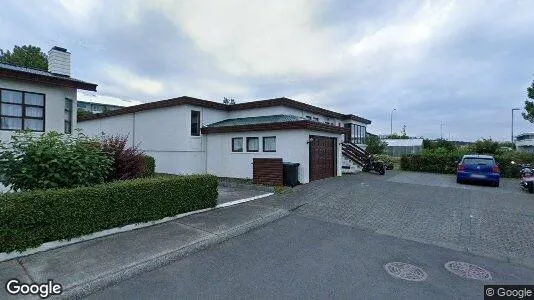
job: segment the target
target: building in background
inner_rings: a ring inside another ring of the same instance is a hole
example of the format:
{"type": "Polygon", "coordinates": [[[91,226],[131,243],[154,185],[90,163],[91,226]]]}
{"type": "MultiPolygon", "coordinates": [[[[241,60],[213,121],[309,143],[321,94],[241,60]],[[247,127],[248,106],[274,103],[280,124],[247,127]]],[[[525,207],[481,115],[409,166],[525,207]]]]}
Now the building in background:
{"type": "Polygon", "coordinates": [[[143,102],[131,100],[126,100],[115,97],[99,95],[95,94],[88,94],[79,92],[77,96],[78,99],[77,106],[78,109],[87,111],[93,113],[101,113],[116,110],[125,107],[141,104],[143,102]]]}
{"type": "Polygon", "coordinates": [[[391,156],[398,157],[405,155],[412,154],[416,154],[420,153],[423,149],[423,139],[409,138],[411,139],[383,139],[381,140],[387,143],[386,153],[391,156]]]}
{"type": "Polygon", "coordinates": [[[523,152],[534,153],[534,133],[530,132],[532,133],[525,133],[517,135],[515,139],[515,143],[517,150],[523,152]]]}

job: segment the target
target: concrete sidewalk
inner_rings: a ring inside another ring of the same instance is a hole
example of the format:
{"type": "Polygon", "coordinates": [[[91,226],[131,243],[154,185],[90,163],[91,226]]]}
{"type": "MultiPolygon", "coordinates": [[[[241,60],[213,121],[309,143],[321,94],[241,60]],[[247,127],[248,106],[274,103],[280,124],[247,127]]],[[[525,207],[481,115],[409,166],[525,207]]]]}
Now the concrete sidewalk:
{"type": "MultiPolygon", "coordinates": [[[[62,285],[63,293],[59,298],[76,298],[84,296],[117,282],[157,268],[172,262],[188,254],[223,241],[252,229],[283,217],[289,214],[287,210],[251,204],[240,204],[234,206],[217,209],[181,218],[165,223],[95,239],[32,255],[0,263],[0,277],[3,288],[0,292],[0,299],[9,298],[4,286],[8,280],[14,278],[26,283],[45,283],[50,279],[62,285]]],[[[23,298],[10,296],[14,299],[23,298]]]]}

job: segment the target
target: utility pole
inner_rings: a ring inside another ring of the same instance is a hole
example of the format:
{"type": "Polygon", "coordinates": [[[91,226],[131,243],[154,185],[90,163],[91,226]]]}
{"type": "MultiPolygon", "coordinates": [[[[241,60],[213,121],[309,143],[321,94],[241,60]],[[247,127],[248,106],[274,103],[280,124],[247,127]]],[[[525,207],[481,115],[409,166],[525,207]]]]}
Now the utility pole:
{"type": "Polygon", "coordinates": [[[440,139],[443,139],[443,122],[441,122],[440,125],[440,139]]]}
{"type": "Polygon", "coordinates": [[[512,112],[511,127],[511,142],[514,143],[514,111],[517,111],[521,109],[518,108],[512,108],[512,112]]]}
{"type": "Polygon", "coordinates": [[[391,112],[390,123],[390,135],[394,134],[393,133],[392,129],[393,125],[392,127],[392,122],[393,112],[397,110],[396,109],[395,107],[391,112]]]}

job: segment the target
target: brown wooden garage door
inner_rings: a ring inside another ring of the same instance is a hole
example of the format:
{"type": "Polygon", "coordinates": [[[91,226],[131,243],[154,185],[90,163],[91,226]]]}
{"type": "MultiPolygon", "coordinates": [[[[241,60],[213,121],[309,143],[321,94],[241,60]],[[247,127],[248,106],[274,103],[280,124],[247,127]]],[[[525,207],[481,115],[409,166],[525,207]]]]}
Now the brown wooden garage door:
{"type": "Polygon", "coordinates": [[[319,136],[310,136],[309,150],[310,152],[310,181],[331,177],[335,176],[337,167],[336,165],[337,159],[337,139],[335,138],[319,136]]]}

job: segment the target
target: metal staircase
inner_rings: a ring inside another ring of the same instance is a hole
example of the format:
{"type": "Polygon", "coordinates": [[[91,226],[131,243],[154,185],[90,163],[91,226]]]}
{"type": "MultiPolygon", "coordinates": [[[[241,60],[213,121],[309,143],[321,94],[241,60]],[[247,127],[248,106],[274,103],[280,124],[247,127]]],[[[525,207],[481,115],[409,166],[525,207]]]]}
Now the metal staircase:
{"type": "Polygon", "coordinates": [[[370,162],[372,156],[367,151],[353,143],[349,142],[342,142],[342,153],[344,160],[343,164],[342,169],[344,173],[354,173],[362,170],[364,166],[370,162]]]}

